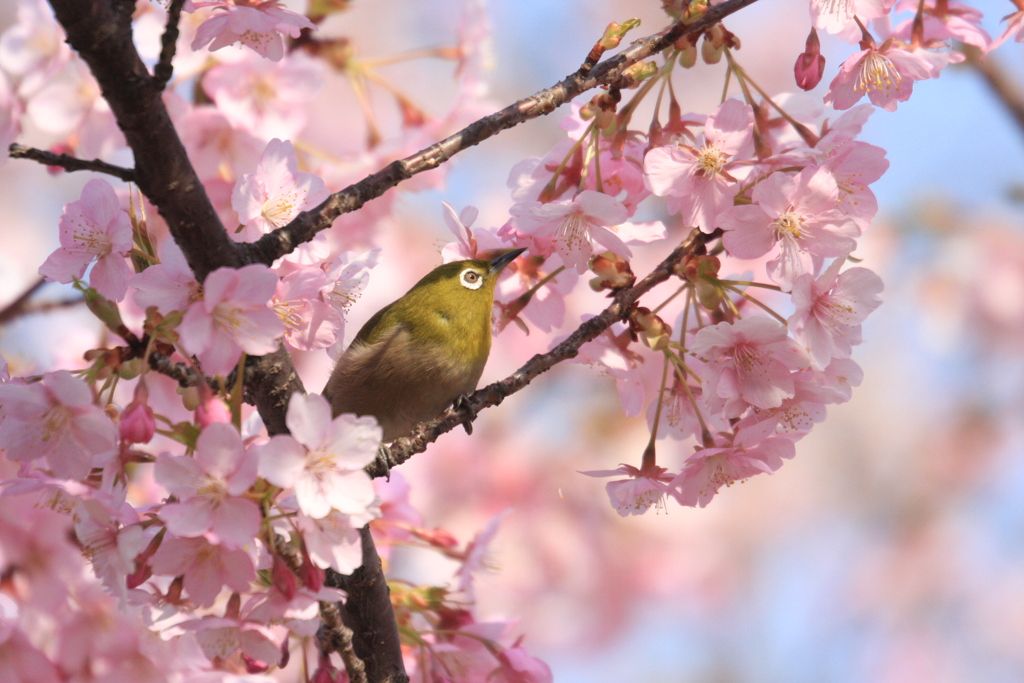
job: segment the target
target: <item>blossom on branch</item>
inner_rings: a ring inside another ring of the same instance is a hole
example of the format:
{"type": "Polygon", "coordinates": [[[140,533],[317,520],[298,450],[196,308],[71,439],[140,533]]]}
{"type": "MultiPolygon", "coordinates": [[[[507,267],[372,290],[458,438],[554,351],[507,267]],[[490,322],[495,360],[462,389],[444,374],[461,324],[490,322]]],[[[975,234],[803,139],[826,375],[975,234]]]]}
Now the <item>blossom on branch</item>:
{"type": "Polygon", "coordinates": [[[705,507],[722,486],[728,486],[760,473],[772,473],[781,467],[783,459],[791,459],[795,454],[794,442],[787,438],[772,437],[759,441],[749,438],[753,435],[741,430],[731,442],[723,439],[718,446],[701,449],[688,458],[683,470],[673,482],[676,498],[681,505],[705,507]]]}
{"type": "Polygon", "coordinates": [[[312,29],[316,26],[306,17],[281,7],[279,0],[187,0],[184,9],[190,12],[206,7],[214,7],[214,14],[197,29],[192,45],[194,51],[208,45],[211,52],[237,42],[274,61],[279,61],[284,55],[283,34],[293,38],[298,38],[302,29],[312,29]]]}
{"type": "Polygon", "coordinates": [[[852,55],[843,63],[824,98],[824,102],[839,110],[849,109],[866,94],[872,103],[888,111],[896,111],[898,102],[907,101],[911,95],[914,81],[927,79],[934,76],[931,65],[924,58],[895,46],[891,38],[880,47],[871,45],[852,55]]]}

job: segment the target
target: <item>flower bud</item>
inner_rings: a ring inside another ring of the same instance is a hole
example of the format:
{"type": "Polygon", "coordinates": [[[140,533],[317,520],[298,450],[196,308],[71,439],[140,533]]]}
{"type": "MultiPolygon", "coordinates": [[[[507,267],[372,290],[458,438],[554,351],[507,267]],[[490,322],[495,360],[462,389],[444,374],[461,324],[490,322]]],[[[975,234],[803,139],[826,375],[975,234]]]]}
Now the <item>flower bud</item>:
{"type": "Polygon", "coordinates": [[[596,291],[607,289],[614,290],[632,286],[636,279],[630,268],[629,262],[612,252],[606,252],[591,258],[590,269],[598,276],[590,282],[590,287],[596,291]]]}
{"type": "Polygon", "coordinates": [[[211,424],[216,422],[231,423],[232,419],[231,410],[223,400],[207,387],[200,388],[200,400],[195,412],[196,420],[200,427],[204,428],[211,424]]]}
{"type": "Polygon", "coordinates": [[[671,337],[671,328],[656,314],[644,307],[638,307],[630,320],[630,327],[639,337],[642,342],[653,350],[660,351],[667,348],[671,337]]]}
{"type": "Polygon", "coordinates": [[[805,51],[798,56],[794,69],[797,85],[805,90],[812,90],[821,80],[825,66],[825,59],[820,50],[820,43],[815,29],[812,28],[806,42],[805,51]]]}
{"type": "Polygon", "coordinates": [[[127,443],[147,443],[154,437],[156,425],[153,410],[146,403],[133,402],[122,412],[120,420],[120,438],[127,443]]]}
{"type": "Polygon", "coordinates": [[[683,48],[679,50],[679,64],[684,68],[691,68],[697,63],[698,53],[696,45],[689,43],[683,48]]]}

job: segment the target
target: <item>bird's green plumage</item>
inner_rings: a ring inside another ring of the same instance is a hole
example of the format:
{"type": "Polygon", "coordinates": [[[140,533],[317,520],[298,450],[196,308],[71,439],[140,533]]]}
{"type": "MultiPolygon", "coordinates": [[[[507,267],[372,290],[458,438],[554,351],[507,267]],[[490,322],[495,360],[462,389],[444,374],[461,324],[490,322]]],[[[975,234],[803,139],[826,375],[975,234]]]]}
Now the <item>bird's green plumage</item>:
{"type": "Polygon", "coordinates": [[[470,260],[445,264],[428,273],[402,297],[379,311],[367,321],[338,363],[325,391],[331,400],[335,414],[346,412],[375,416],[383,427],[385,441],[406,433],[416,423],[434,417],[459,396],[475,389],[489,354],[494,287],[501,270],[519,251],[491,260],[470,260]],[[465,284],[462,278],[479,278],[465,284]]]}

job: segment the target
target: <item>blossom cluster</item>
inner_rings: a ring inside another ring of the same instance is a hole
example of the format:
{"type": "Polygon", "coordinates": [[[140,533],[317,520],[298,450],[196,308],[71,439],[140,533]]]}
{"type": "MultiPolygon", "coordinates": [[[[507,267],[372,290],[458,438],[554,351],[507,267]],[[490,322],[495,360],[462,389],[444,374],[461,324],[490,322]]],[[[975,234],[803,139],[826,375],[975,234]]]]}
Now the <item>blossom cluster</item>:
{"type": "MultiPolygon", "coordinates": [[[[268,435],[242,405],[246,355],[343,348],[346,316],[381,258],[374,231],[396,201],[391,192],[273,264],[215,269],[200,282],[159,217],[126,189],[92,178],[61,214],[58,247],[38,269],[45,279],[78,287],[95,315],[127,345],[89,351],[86,368],[11,375],[0,358],[0,559],[0,664],[32,681],[83,680],[102,671],[111,679],[228,681],[286,666],[294,643],[312,646],[319,623],[318,603],[345,599],[324,583],[327,569],[347,575],[361,565],[360,528],[369,524],[381,542],[425,547],[460,563],[457,588],[394,586],[393,601],[406,634],[407,663],[416,680],[548,681],[552,672],[526,651],[507,622],[477,622],[471,610],[474,576],[499,517],[465,549],[444,531],[424,527],[398,478],[375,487],[362,469],[376,456],[382,434],[374,418],[332,414],[325,398],[295,394],[287,407],[288,434],[268,435]],[[157,371],[164,363],[193,379],[184,389],[157,371]]],[[[892,112],[911,96],[914,82],[935,77],[964,56],[947,44],[954,38],[985,51],[1024,33],[1019,11],[995,41],[980,26],[980,12],[954,1],[810,0],[812,31],[794,69],[798,86],[813,90],[825,73],[817,29],[860,46],[838,69],[824,98],[764,93],[738,63],[738,40],[721,25],[709,30],[699,51],[707,63],[725,58],[742,91],[707,113],[684,113],[670,82],[697,62],[697,43],[681,38],[655,67],[624,75],[626,86],[573,105],[562,140],[541,158],[524,159],[510,172],[508,220],[498,228],[473,227],[478,211],[444,205],[443,217],[457,239],[442,250],[444,260],[478,258],[494,250],[526,246],[528,255],[507,268],[496,288],[494,330],[540,330],[531,343],[556,344],[572,301],[613,295],[637,283],[632,261],[643,253],[666,256],[684,240],[691,249],[670,263],[673,276],[578,354],[614,378],[626,415],[647,417],[651,437],[637,463],[584,474],[613,478],[606,490],[619,515],[640,514],[669,500],[703,508],[726,486],[779,469],[832,404],[849,401],[863,374],[852,358],[868,315],[881,304],[882,281],[855,254],[878,209],[870,187],[888,168],[884,150],[858,139],[874,105],[892,112]],[[637,104],[658,97],[650,125],[638,126],[637,104]],[[893,25],[892,13],[914,13],[893,25]]],[[[450,112],[432,119],[392,86],[382,88],[399,106],[401,131],[385,131],[372,112],[364,89],[384,79],[333,41],[285,50],[317,22],[272,0],[186,1],[174,81],[163,97],[199,178],[233,240],[250,243],[322,204],[333,191],[443,135],[480,113],[483,27],[479,4],[470,1],[458,38],[458,95],[450,112]],[[308,107],[341,72],[365,113],[366,145],[343,151],[307,137],[308,107]]],[[[17,24],[0,37],[0,142],[5,148],[26,126],[52,137],[51,150],[113,159],[127,148],[108,105],[42,0],[21,0],[17,24]]],[[[155,62],[165,11],[142,1],[134,21],[143,57],[155,62]]],[[[315,680],[337,680],[336,660],[321,656],[315,680]]],[[[702,5],[665,2],[675,20],[702,5]]],[[[424,175],[403,189],[439,186],[438,175],[424,175]]],[[[610,29],[615,45],[625,29],[610,29]]]]}

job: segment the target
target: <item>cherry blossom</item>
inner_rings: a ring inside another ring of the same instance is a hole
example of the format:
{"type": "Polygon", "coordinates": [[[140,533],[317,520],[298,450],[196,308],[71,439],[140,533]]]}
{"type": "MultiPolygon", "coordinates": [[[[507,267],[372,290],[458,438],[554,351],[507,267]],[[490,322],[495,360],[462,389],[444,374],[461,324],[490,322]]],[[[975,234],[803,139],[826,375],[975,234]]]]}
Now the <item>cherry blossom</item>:
{"type": "Polygon", "coordinates": [[[204,428],[198,437],[194,457],[174,455],[163,453],[157,459],[155,475],[158,482],[181,502],[164,504],[158,513],[169,531],[177,536],[196,537],[203,535],[233,547],[242,547],[250,543],[259,530],[261,518],[259,505],[243,496],[257,479],[257,461],[253,454],[245,450],[239,433],[231,424],[215,423],[204,428]]]}
{"type": "Polygon", "coordinates": [[[103,179],[92,179],[84,186],[80,200],[66,204],[59,222],[61,247],[52,253],[39,269],[40,274],[56,282],[69,283],[76,278],[81,278],[89,264],[96,261],[89,279],[90,285],[106,298],[115,301],[123,299],[132,273],[125,257],[132,248],[132,227],[127,212],[120,208],[120,203],[112,187],[103,179]]]}
{"type": "Polygon", "coordinates": [[[315,267],[305,267],[286,276],[279,283],[271,305],[285,326],[285,340],[290,346],[302,350],[312,350],[325,348],[337,342],[344,323],[340,313],[329,303],[320,298],[321,291],[327,286],[327,275],[322,269],[315,267]]]}
{"type": "Polygon", "coordinates": [[[682,471],[673,482],[678,502],[683,505],[705,507],[722,486],[728,486],[760,473],[772,473],[781,467],[783,459],[791,459],[795,454],[795,444],[789,439],[781,437],[771,437],[759,442],[748,438],[753,434],[741,431],[731,443],[722,438],[715,447],[701,449],[688,458],[682,471]]]}
{"type": "Polygon", "coordinates": [[[167,238],[160,248],[160,263],[154,264],[132,277],[130,284],[135,290],[132,296],[133,301],[144,310],[154,305],[158,312],[165,315],[174,311],[185,311],[194,302],[202,299],[202,290],[180,249],[172,238],[167,238]]]}
{"type": "Polygon", "coordinates": [[[379,263],[381,248],[375,248],[362,253],[344,252],[332,259],[321,264],[326,274],[325,284],[319,296],[334,308],[343,323],[337,331],[338,339],[342,338],[344,330],[344,323],[350,307],[358,300],[369,281],[370,271],[379,263]]]}
{"type": "Polygon", "coordinates": [[[794,279],[792,294],[795,311],[789,320],[789,326],[795,338],[805,346],[818,369],[824,369],[832,358],[849,358],[853,346],[861,342],[861,324],[871,312],[881,304],[880,294],[883,287],[881,279],[871,271],[862,267],[855,267],[839,272],[846,259],[838,258],[816,279],[806,273],[794,279]]]}
{"type": "Polygon", "coordinates": [[[148,393],[144,380],[140,379],[137,385],[132,403],[127,406],[120,416],[119,430],[121,439],[126,443],[148,443],[154,436],[156,427],[153,409],[147,403],[148,393]]]}
{"type": "Polygon", "coordinates": [[[225,114],[211,106],[189,106],[187,110],[176,122],[189,157],[199,177],[206,182],[216,178],[233,184],[244,172],[256,166],[264,148],[263,142],[252,134],[231,124],[225,114]]]}
{"type": "MultiPolygon", "coordinates": [[[[922,5],[916,0],[899,0],[896,5],[896,11],[917,11],[920,5],[922,12],[922,32],[925,45],[937,45],[953,39],[976,47],[987,53],[994,45],[991,37],[981,25],[983,15],[981,11],[955,0],[926,0],[922,5]]],[[[892,34],[902,40],[909,42],[913,39],[913,19],[909,19],[895,29],[892,34]]]]}
{"type": "Polygon", "coordinates": [[[686,225],[696,226],[708,234],[715,229],[718,215],[733,204],[733,199],[740,189],[736,176],[732,175],[752,153],[754,115],[750,106],[735,99],[728,99],[713,111],[705,123],[703,139],[691,145],[681,141],[652,149],[644,159],[647,184],[655,195],[667,197],[670,212],[679,213],[686,225]]]}
{"type": "Polygon", "coordinates": [[[231,124],[261,139],[279,138],[287,140],[301,133],[306,121],[305,109],[324,82],[323,63],[312,59],[298,51],[275,63],[258,58],[251,53],[235,62],[216,65],[203,76],[202,85],[204,90],[216,104],[218,110],[231,124]]]}
{"type": "Polygon", "coordinates": [[[349,515],[333,510],[323,517],[314,518],[298,512],[292,522],[301,535],[311,561],[319,568],[330,568],[342,574],[349,574],[362,564],[362,550],[359,529],[373,518],[373,508],[368,508],[368,513],[361,515],[357,514],[349,515]]]}
{"type": "Polygon", "coordinates": [[[795,276],[807,272],[816,272],[821,258],[847,255],[856,244],[854,238],[861,234],[855,223],[836,209],[839,193],[838,186],[830,171],[823,167],[807,167],[795,176],[778,171],[754,187],[752,195],[753,204],[736,206],[721,215],[720,225],[725,231],[723,243],[730,254],[738,258],[751,259],[760,257],[778,247],[778,256],[768,263],[768,275],[785,291],[789,291],[795,276]]]}
{"type": "Polygon", "coordinates": [[[241,241],[253,241],[274,229],[285,225],[301,212],[315,207],[329,196],[322,180],[315,175],[298,171],[298,162],[292,143],[275,138],[269,142],[260,159],[256,173],[243,175],[236,185],[232,195],[232,204],[245,228],[234,234],[235,239],[241,241]]]}
{"type": "Polygon", "coordinates": [[[199,27],[192,44],[192,49],[197,50],[207,45],[214,51],[237,42],[253,50],[262,56],[277,62],[284,56],[283,34],[297,39],[302,29],[314,29],[314,24],[306,17],[281,7],[280,0],[211,0],[195,1],[186,2],[186,11],[193,11],[199,8],[214,7],[214,14],[199,27]]]}
{"type": "Polygon", "coordinates": [[[219,268],[208,275],[203,286],[203,299],[190,305],[179,327],[185,349],[198,357],[205,373],[227,375],[234,368],[243,352],[253,355],[265,355],[277,349],[277,340],[284,334],[284,327],[279,318],[267,304],[275,290],[279,278],[268,268],[259,264],[252,264],[239,269],[219,268]]]}
{"type": "Polygon", "coordinates": [[[612,197],[592,190],[585,190],[571,200],[547,203],[534,201],[520,202],[510,209],[512,227],[519,238],[529,242],[532,253],[544,255],[557,252],[567,266],[581,273],[585,272],[595,242],[627,259],[633,255],[622,239],[628,234],[628,226],[617,227],[629,217],[626,208],[612,197]]]}
{"type": "Polygon", "coordinates": [[[854,16],[865,22],[888,15],[897,0],[811,0],[810,11],[812,22],[815,28],[824,30],[831,34],[838,34],[855,25],[854,16]]]}
{"type": "Polygon", "coordinates": [[[606,484],[606,489],[612,505],[621,517],[644,514],[652,505],[658,508],[664,508],[664,496],[674,495],[671,485],[674,478],[664,467],[650,466],[641,469],[625,464],[614,470],[604,470],[584,471],[580,473],[594,477],[609,477],[625,475],[627,479],[617,479],[606,484]]]}
{"type": "Polygon", "coordinates": [[[93,466],[101,466],[116,452],[118,428],[103,411],[93,404],[92,392],[85,382],[62,370],[45,374],[40,382],[32,384],[9,382],[0,384],[0,403],[3,407],[3,420],[0,424],[0,448],[5,448],[9,459],[26,462],[45,457],[50,468],[57,476],[80,479],[85,477],[93,466]]]}
{"type": "Polygon", "coordinates": [[[290,402],[285,419],[291,435],[276,435],[267,443],[258,447],[260,476],[282,488],[293,488],[299,509],[305,514],[317,519],[325,517],[334,509],[345,514],[363,515],[376,499],[371,481],[362,468],[374,459],[381,440],[381,429],[374,418],[342,414],[332,420],[330,406],[322,396],[294,394],[290,402]]]}
{"type": "Polygon", "coordinates": [[[774,319],[759,317],[748,317],[733,323],[725,322],[702,328],[695,334],[690,348],[694,355],[709,362],[701,371],[705,380],[703,398],[713,406],[724,400],[722,410],[726,417],[738,417],[748,405],[763,408],[777,407],[787,398],[794,397],[795,388],[791,371],[808,368],[810,360],[800,346],[788,337],[786,327],[774,319]]]}
{"type": "Polygon", "coordinates": [[[842,403],[848,401],[852,398],[853,388],[861,385],[864,376],[863,371],[851,358],[834,358],[824,371],[815,371],[814,375],[819,383],[822,391],[827,392],[830,403],[842,403]]]}
{"type": "Polygon", "coordinates": [[[805,370],[794,374],[794,396],[783,400],[779,406],[765,409],[753,407],[749,414],[736,423],[735,429],[744,431],[751,442],[760,442],[772,436],[783,436],[795,441],[807,434],[815,424],[822,422],[826,416],[825,405],[832,402],[832,392],[822,387],[815,373],[811,370],[805,370]]]}
{"type": "Polygon", "coordinates": [[[184,575],[184,587],[192,601],[198,606],[209,607],[213,604],[224,585],[237,592],[247,591],[256,575],[252,560],[244,550],[231,548],[230,546],[213,544],[206,538],[181,538],[168,535],[153,556],[150,563],[154,574],[173,576],[184,575]]]}
{"type": "Polygon", "coordinates": [[[135,509],[123,502],[123,491],[119,500],[110,506],[96,499],[79,501],[75,509],[75,530],[78,540],[87,551],[97,576],[101,579],[106,587],[114,592],[123,603],[127,597],[126,577],[135,571],[135,558],[145,549],[154,533],[149,533],[139,524],[140,520],[135,509]]]}
{"type": "Polygon", "coordinates": [[[73,57],[63,30],[54,18],[52,10],[44,0],[18,0],[17,19],[0,37],[0,67],[14,78],[18,84],[18,92],[21,97],[30,97],[73,57]]]}
{"type": "Polygon", "coordinates": [[[891,40],[887,40],[881,47],[870,45],[849,57],[842,65],[824,98],[824,102],[839,110],[849,109],[866,94],[872,103],[888,111],[895,111],[898,103],[908,100],[911,95],[914,81],[927,79],[934,76],[931,65],[924,58],[895,46],[891,40]]]}

